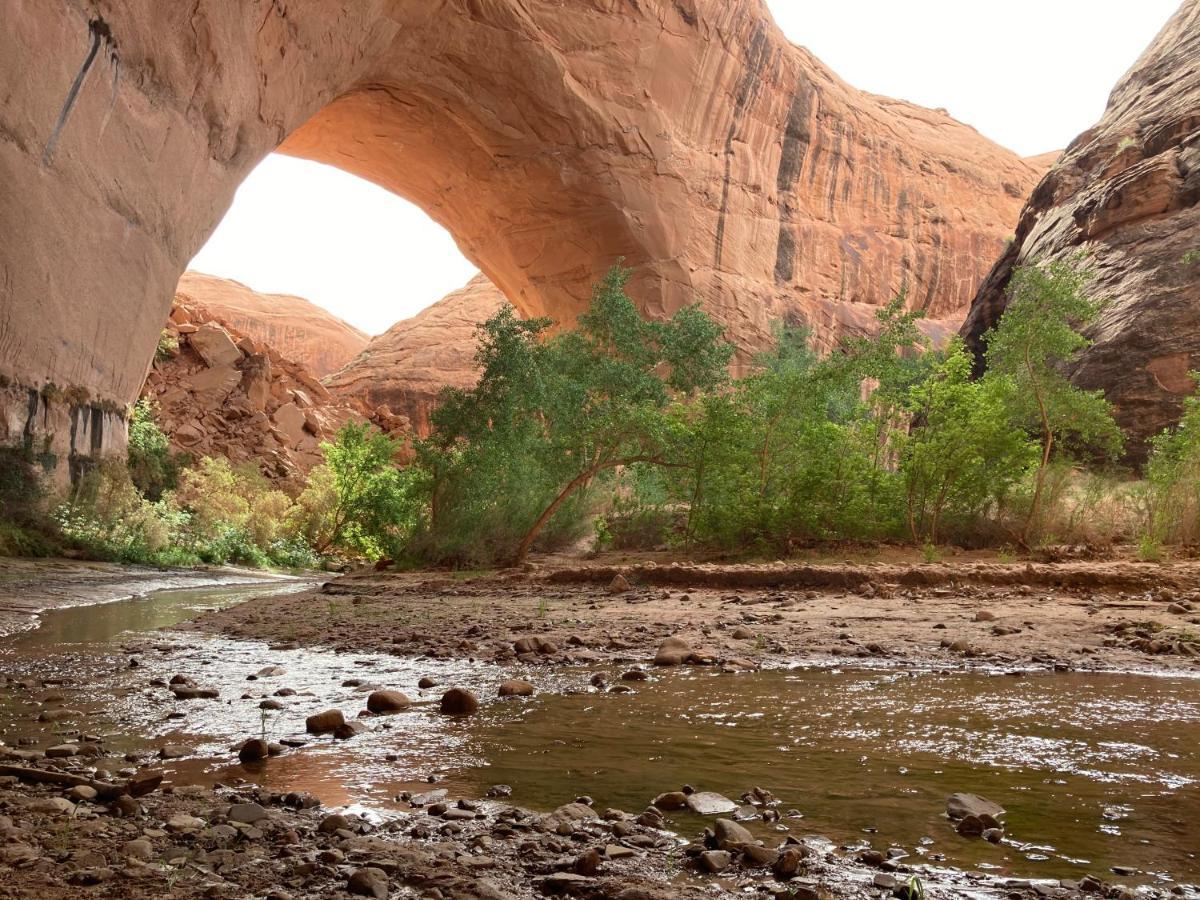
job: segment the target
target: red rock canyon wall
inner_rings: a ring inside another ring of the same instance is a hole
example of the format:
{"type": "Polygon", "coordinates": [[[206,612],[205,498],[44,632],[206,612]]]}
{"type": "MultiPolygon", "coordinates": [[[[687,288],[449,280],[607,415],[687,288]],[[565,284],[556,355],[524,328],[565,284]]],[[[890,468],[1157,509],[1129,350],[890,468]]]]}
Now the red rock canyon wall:
{"type": "Polygon", "coordinates": [[[0,442],[41,444],[58,454],[83,456],[121,445],[120,409],[138,394],[180,274],[229,206],[236,186],[274,148],[340,166],[416,202],[451,231],[464,251],[522,312],[569,319],[585,305],[591,280],[620,256],[638,270],[631,290],[645,313],[661,316],[697,299],[724,324],[744,352],[759,347],[777,318],[807,321],[825,343],[842,330],[869,327],[872,309],[905,286],[912,304],[928,310],[931,330],[946,330],[973,296],[983,271],[998,254],[1037,175],[1030,165],[944,114],[855,90],[779,32],[761,0],[258,0],[184,4],[134,0],[6,0],[0,38],[0,234],[0,442]]]}

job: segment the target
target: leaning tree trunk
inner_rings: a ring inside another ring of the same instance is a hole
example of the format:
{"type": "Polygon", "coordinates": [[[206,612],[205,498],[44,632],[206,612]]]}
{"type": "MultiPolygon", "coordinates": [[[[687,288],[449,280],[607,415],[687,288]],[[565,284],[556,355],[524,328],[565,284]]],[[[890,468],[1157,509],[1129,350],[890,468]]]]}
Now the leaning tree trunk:
{"type": "Polygon", "coordinates": [[[533,543],[544,527],[557,511],[576,491],[585,486],[604,466],[596,465],[583,472],[570,482],[541,514],[522,539],[514,555],[513,564],[518,565],[523,563],[533,543]]]}

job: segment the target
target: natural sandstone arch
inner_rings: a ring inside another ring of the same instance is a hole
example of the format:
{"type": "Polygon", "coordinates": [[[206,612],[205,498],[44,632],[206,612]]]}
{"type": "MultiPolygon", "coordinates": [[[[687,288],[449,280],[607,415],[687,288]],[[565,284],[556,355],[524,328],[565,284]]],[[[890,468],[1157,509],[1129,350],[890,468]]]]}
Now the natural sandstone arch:
{"type": "Polygon", "coordinates": [[[238,183],[274,148],[338,165],[414,200],[455,235],[463,249],[522,311],[568,318],[584,306],[590,281],[619,255],[638,269],[632,290],[645,313],[660,316],[696,299],[724,323],[743,350],[754,350],[777,317],[808,321],[821,338],[869,324],[871,308],[902,287],[943,326],[968,302],[1036,176],[1033,168],[942,113],[855,91],[779,33],[761,0],[204,0],[188,4],[133,0],[6,0],[0,64],[9,91],[0,102],[0,317],[1,443],[26,440],[75,457],[121,444],[119,409],[136,395],[179,275],[228,207],[238,183]]]}

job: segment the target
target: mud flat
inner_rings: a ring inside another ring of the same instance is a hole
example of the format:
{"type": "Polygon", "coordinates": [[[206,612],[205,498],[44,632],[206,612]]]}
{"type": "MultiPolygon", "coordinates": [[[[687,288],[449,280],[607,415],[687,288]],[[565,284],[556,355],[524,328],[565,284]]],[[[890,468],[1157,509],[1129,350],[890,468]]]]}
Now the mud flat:
{"type": "Polygon", "coordinates": [[[867,563],[720,566],[633,563],[543,567],[534,571],[458,575],[361,572],[330,581],[311,592],[268,597],[196,619],[191,628],[285,646],[316,646],[402,655],[564,665],[653,658],[664,640],[677,637],[707,662],[749,668],[775,661],[836,660],[1035,669],[1200,672],[1200,563],[1150,564],[1122,561],[1045,564],[967,561],[935,564],[867,563]]]}

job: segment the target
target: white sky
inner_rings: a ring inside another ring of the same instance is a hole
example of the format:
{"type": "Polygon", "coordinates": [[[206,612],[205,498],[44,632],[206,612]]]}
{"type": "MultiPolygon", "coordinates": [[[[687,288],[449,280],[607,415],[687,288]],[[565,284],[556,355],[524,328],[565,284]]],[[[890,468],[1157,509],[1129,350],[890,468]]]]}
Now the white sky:
{"type": "MultiPolygon", "coordinates": [[[[792,41],[805,46],[849,83],[865,90],[949,110],[950,114],[1024,156],[1060,149],[1099,119],[1111,89],[1179,5],[1179,0],[1140,0],[1136,4],[1107,0],[843,0],[833,4],[808,0],[766,0],[777,22],[792,41]]],[[[374,335],[463,285],[476,269],[460,255],[451,237],[413,205],[353,176],[319,164],[271,154],[243,184],[230,211],[190,267],[240,281],[259,291],[302,295],[374,335]]]]}

